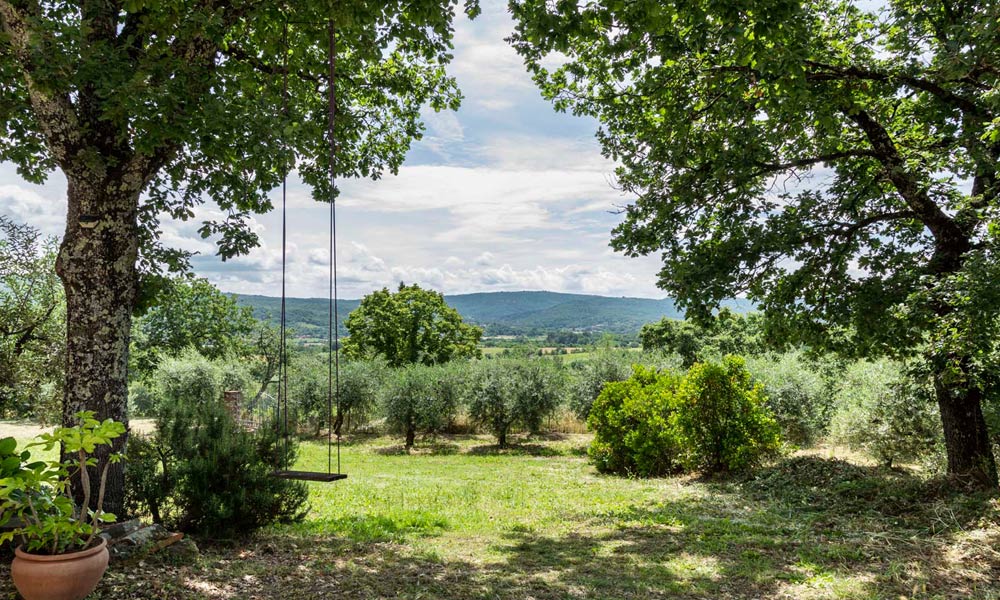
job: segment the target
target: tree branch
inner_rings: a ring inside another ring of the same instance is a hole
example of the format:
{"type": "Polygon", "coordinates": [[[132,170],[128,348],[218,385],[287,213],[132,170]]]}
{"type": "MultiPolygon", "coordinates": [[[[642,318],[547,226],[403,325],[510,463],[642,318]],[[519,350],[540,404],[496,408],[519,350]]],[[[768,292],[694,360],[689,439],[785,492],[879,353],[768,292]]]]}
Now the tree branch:
{"type": "MultiPolygon", "coordinates": [[[[79,127],[76,112],[68,94],[53,93],[38,84],[35,75],[35,65],[32,59],[32,48],[37,42],[36,37],[40,34],[31,29],[24,15],[8,0],[0,0],[0,26],[10,41],[13,53],[21,67],[34,115],[41,128],[47,144],[54,158],[68,174],[76,171],[76,155],[83,145],[83,137],[79,127]]],[[[36,2],[31,2],[29,8],[33,12],[41,11],[36,2]]]]}
{"type": "Polygon", "coordinates": [[[929,196],[926,190],[921,187],[906,167],[905,162],[888,132],[866,111],[857,107],[852,107],[842,112],[859,127],[866,136],[873,148],[875,157],[883,164],[885,174],[909,206],[937,237],[946,237],[957,233],[954,222],[929,196]]]}
{"type": "Polygon", "coordinates": [[[935,249],[930,268],[936,272],[952,272],[960,267],[963,255],[971,248],[971,241],[965,229],[937,205],[930,197],[927,191],[908,170],[890,135],[869,113],[857,107],[850,107],[842,112],[862,130],[872,145],[887,177],[918,219],[930,230],[935,239],[935,249]]]}
{"type": "Polygon", "coordinates": [[[890,73],[852,66],[844,67],[813,61],[805,61],[806,66],[821,70],[807,74],[807,79],[814,81],[827,81],[852,79],[874,81],[897,81],[913,89],[927,92],[944,102],[964,112],[975,116],[981,119],[992,119],[992,113],[982,106],[978,105],[973,101],[943,87],[938,83],[925,79],[909,75],[897,73],[890,73]]]}
{"type": "Polygon", "coordinates": [[[790,161],[783,163],[756,163],[756,165],[766,172],[779,172],[794,168],[810,166],[821,163],[833,162],[845,158],[868,157],[878,158],[876,152],[872,150],[858,149],[854,150],[832,153],[815,157],[803,158],[790,161]]]}

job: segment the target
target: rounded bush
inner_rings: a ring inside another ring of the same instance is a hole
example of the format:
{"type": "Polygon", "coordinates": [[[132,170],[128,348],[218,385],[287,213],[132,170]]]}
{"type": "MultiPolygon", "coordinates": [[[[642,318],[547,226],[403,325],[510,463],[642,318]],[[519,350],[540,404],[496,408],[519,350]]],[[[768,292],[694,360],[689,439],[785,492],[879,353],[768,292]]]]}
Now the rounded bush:
{"type": "Polygon", "coordinates": [[[782,450],[779,427],[765,406],[762,386],[753,380],[739,357],[726,357],[722,364],[697,363],[682,377],[670,372],[637,366],[628,381],[608,383],[591,409],[588,425],[596,434],[588,453],[599,471],[641,476],[662,475],[682,470],[733,471],[749,468],[782,450]]]}
{"type": "Polygon", "coordinates": [[[591,408],[587,423],[596,436],[587,452],[600,472],[644,476],[652,476],[668,474],[678,469],[679,440],[670,424],[671,413],[676,409],[676,394],[681,378],[671,373],[636,365],[631,377],[625,381],[607,383],[591,408]]]}
{"type": "Polygon", "coordinates": [[[721,364],[699,363],[691,367],[678,390],[678,410],[673,413],[671,421],[676,428],[682,446],[681,461],[686,468],[715,472],[739,471],[757,465],[764,459],[777,455],[781,449],[779,426],[766,407],[763,386],[753,380],[741,357],[726,356],[721,364]]]}

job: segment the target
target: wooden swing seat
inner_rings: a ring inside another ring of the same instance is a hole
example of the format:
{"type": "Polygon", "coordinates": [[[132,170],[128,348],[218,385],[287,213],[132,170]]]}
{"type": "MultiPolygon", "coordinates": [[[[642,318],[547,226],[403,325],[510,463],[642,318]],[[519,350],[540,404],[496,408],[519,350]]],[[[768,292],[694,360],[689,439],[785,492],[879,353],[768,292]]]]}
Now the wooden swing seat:
{"type": "Polygon", "coordinates": [[[348,478],[346,474],[336,473],[314,472],[306,471],[278,470],[273,473],[273,476],[282,479],[321,482],[332,482],[348,478]]]}

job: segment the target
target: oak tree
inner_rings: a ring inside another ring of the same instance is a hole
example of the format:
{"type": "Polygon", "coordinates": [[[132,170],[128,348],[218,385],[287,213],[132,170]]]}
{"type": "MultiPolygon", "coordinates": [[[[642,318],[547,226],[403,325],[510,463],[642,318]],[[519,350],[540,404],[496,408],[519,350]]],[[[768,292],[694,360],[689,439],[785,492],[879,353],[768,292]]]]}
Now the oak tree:
{"type": "MultiPolygon", "coordinates": [[[[67,302],[67,357],[64,416],[91,409],[100,417],[126,421],[126,385],[130,321],[144,282],[161,271],[182,268],[188,255],[159,243],[160,221],[193,219],[197,206],[211,201],[220,216],[203,220],[201,234],[214,237],[223,258],[247,252],[258,242],[249,217],[273,208],[268,194],[292,168],[324,199],[332,197],[326,176],[330,161],[324,134],[327,125],[328,39],[336,40],[336,157],[333,169],[339,177],[376,177],[401,165],[411,141],[422,133],[421,108],[456,108],[460,98],[454,82],[443,70],[450,56],[455,6],[451,0],[357,0],[280,2],[240,0],[86,0],[76,1],[0,0],[0,161],[12,161],[24,179],[41,183],[57,168],[68,181],[66,227],[56,264],[67,302]]],[[[108,510],[119,510],[123,488],[122,466],[115,465],[108,476],[108,510]]],[[[116,441],[115,452],[126,442],[124,435],[116,441]]],[[[475,12],[474,0],[468,0],[467,10],[475,12]]]]}
{"type": "Polygon", "coordinates": [[[481,328],[463,322],[461,315],[446,303],[442,293],[423,289],[415,284],[407,286],[402,283],[394,294],[385,287],[364,297],[357,308],[348,317],[346,324],[349,334],[343,345],[347,357],[360,358],[378,356],[383,358],[393,367],[414,364],[434,365],[444,363],[452,359],[479,357],[478,343],[483,333],[481,328]]]}
{"type": "Polygon", "coordinates": [[[636,196],[613,234],[612,246],[630,255],[663,254],[659,283],[695,316],[706,316],[725,298],[745,294],[757,302],[787,339],[859,354],[921,355],[934,376],[950,471],[995,487],[998,478],[981,406],[993,373],[984,359],[994,354],[1000,304],[993,282],[1000,273],[997,170],[1000,153],[1000,3],[969,0],[889,0],[881,9],[846,0],[586,1],[512,0],[511,7],[519,24],[512,40],[546,94],[559,108],[598,118],[604,152],[619,162],[618,183],[636,196]]]}

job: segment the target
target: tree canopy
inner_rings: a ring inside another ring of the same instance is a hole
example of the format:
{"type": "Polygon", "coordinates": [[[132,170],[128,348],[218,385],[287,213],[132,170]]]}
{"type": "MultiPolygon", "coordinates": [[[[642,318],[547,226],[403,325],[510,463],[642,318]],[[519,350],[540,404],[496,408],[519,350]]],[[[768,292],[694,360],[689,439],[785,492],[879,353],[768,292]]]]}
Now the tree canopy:
{"type": "Polygon", "coordinates": [[[234,297],[226,294],[203,278],[187,280],[183,279],[174,280],[159,297],[156,306],[152,307],[137,323],[147,344],[168,353],[176,354],[188,347],[194,347],[202,355],[211,359],[241,352],[254,333],[256,323],[250,307],[240,305],[234,297]]]}
{"type": "Polygon", "coordinates": [[[202,223],[202,234],[216,236],[222,257],[244,253],[258,243],[248,216],[273,208],[267,195],[292,168],[315,190],[316,198],[329,199],[329,153],[324,140],[328,110],[327,19],[334,23],[337,47],[336,112],[337,174],[343,177],[377,177],[400,166],[412,140],[421,134],[420,110],[427,104],[437,110],[457,107],[460,96],[454,81],[444,73],[444,65],[449,62],[454,8],[450,2],[222,2],[46,2],[2,0],[0,12],[0,161],[12,161],[26,180],[41,182],[57,167],[71,180],[120,176],[145,193],[139,205],[142,264],[146,270],[182,266],[187,253],[160,245],[158,225],[163,218],[189,220],[197,206],[211,200],[220,211],[202,223]]]}
{"type": "Polygon", "coordinates": [[[862,354],[923,352],[937,378],[952,472],[973,471],[997,482],[979,408],[998,327],[996,291],[986,284],[1000,274],[997,169],[1000,156],[1000,69],[1000,5],[993,2],[892,0],[881,10],[843,0],[721,1],[678,2],[598,0],[586,3],[515,0],[510,3],[519,24],[512,39],[545,93],[560,109],[599,118],[603,151],[619,163],[618,182],[636,198],[613,233],[612,246],[628,255],[663,254],[659,283],[696,317],[705,317],[725,298],[745,293],[759,304],[785,339],[862,354]],[[958,426],[954,412],[974,415],[958,426]]]}
{"type": "Polygon", "coordinates": [[[762,316],[756,313],[743,316],[723,307],[718,315],[707,321],[703,320],[697,322],[668,318],[643,326],[639,335],[644,350],[663,350],[676,353],[682,357],[684,367],[689,367],[699,361],[718,358],[727,355],[750,355],[760,353],[766,346],[762,330],[762,316]]]}
{"type": "Polygon", "coordinates": [[[446,303],[441,293],[420,288],[417,284],[407,286],[401,283],[395,294],[384,288],[365,296],[358,307],[349,316],[346,323],[349,334],[342,347],[348,357],[382,356],[394,367],[410,364],[440,364],[456,358],[479,357],[478,343],[483,333],[479,327],[464,323],[460,314],[446,303]]]}

